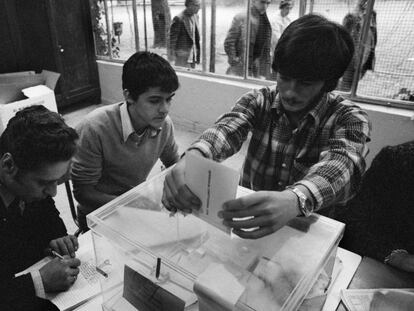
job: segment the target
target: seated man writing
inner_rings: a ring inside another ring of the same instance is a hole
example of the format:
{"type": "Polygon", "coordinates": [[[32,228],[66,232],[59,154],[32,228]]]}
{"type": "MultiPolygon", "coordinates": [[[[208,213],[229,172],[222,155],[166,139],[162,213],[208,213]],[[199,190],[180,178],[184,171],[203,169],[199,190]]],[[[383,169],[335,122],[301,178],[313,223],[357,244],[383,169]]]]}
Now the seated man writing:
{"type": "Polygon", "coordinates": [[[0,138],[0,293],[0,310],[43,310],[58,310],[52,303],[44,299],[45,293],[67,290],[76,280],[80,261],[74,256],[78,246],[77,238],[68,234],[56,208],[52,197],[56,195],[58,181],[62,180],[70,169],[71,159],[75,152],[77,135],[74,129],[68,127],[57,113],[48,110],[42,106],[32,106],[19,111],[9,122],[7,127],[0,138]],[[55,258],[37,271],[14,278],[15,274],[27,268],[44,257],[52,249],[64,256],[64,260],[55,258]]]}
{"type": "Polygon", "coordinates": [[[148,52],[137,52],[126,61],[123,67],[122,84],[125,101],[99,108],[87,115],[77,128],[80,135],[79,150],[74,159],[72,174],[75,197],[80,204],[78,208],[78,219],[82,230],[87,231],[86,215],[101,206],[146,180],[148,175],[159,157],[167,168],[178,161],[178,148],[175,141],[172,122],[168,115],[172,99],[179,85],[177,75],[169,63],[159,55],[148,52]]]}
{"type": "MultiPolygon", "coordinates": [[[[305,15],[289,25],[280,38],[275,49],[272,67],[277,74],[277,85],[250,92],[240,98],[230,112],[221,116],[213,127],[205,131],[185,153],[195,153],[220,162],[238,152],[250,131],[252,135],[244,165],[241,185],[258,192],[225,203],[219,216],[223,218],[223,223],[232,229],[234,233],[244,238],[259,238],[275,232],[296,216],[307,216],[312,212],[346,202],[356,191],[365,170],[365,159],[370,132],[370,123],[365,112],[351,102],[331,93],[351,60],[354,50],[352,39],[343,27],[318,15],[305,15]],[[235,220],[243,217],[251,217],[246,220],[235,220]]],[[[189,212],[200,207],[199,199],[191,193],[184,180],[185,157],[167,174],[164,185],[163,204],[170,210],[178,209],[189,212]]]]}

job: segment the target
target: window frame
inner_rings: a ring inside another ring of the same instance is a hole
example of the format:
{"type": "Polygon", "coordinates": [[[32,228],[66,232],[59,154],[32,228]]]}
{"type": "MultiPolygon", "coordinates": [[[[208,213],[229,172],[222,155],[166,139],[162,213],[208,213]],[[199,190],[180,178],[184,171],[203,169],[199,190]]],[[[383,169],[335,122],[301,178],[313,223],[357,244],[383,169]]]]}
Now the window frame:
{"type": "MultiPolygon", "coordinates": [[[[243,76],[239,77],[211,72],[215,66],[215,54],[216,52],[215,45],[210,47],[209,67],[207,71],[207,40],[206,0],[201,0],[201,65],[202,69],[198,70],[173,66],[176,71],[186,73],[193,74],[197,76],[217,78],[230,81],[251,83],[258,85],[267,86],[274,85],[276,81],[270,80],[263,80],[248,76],[248,48],[245,49],[243,57],[244,66],[243,67],[243,76]]],[[[414,111],[414,102],[395,99],[358,94],[358,85],[360,81],[359,74],[362,64],[362,57],[365,48],[365,44],[360,44],[358,51],[357,66],[350,92],[346,92],[335,90],[333,91],[350,100],[358,102],[389,107],[401,108],[414,111]]],[[[114,58],[111,47],[112,37],[109,20],[108,4],[107,2],[111,0],[102,0],[104,5],[109,56],[96,55],[96,59],[123,64],[125,60],[114,58]]],[[[368,0],[366,18],[364,19],[361,42],[364,42],[367,38],[369,25],[375,2],[375,0],[368,0]]],[[[132,0],[135,47],[135,51],[139,51],[139,39],[137,13],[137,0],[132,0]]],[[[210,35],[211,42],[215,42],[215,20],[216,0],[211,0],[211,16],[212,20],[211,24],[210,35]]],[[[299,16],[306,14],[308,1],[309,3],[309,13],[312,13],[315,0],[299,0],[299,16]]],[[[247,0],[246,12],[248,25],[245,38],[245,42],[249,42],[251,33],[250,16],[250,8],[252,0],[247,0]]],[[[148,50],[148,44],[145,44],[145,50],[148,50]]],[[[146,1],[144,0],[144,6],[146,1]]]]}

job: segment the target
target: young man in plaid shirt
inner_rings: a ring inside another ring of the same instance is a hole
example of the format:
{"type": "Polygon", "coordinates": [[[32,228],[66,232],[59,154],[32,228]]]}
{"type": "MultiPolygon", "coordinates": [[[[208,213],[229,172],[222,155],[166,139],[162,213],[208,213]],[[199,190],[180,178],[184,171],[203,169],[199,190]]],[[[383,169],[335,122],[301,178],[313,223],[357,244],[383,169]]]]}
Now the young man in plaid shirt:
{"type": "MultiPolygon", "coordinates": [[[[203,133],[199,139],[190,146],[186,153],[196,153],[217,161],[222,161],[239,151],[250,131],[252,135],[244,165],[241,185],[258,192],[225,203],[219,216],[223,218],[223,223],[232,229],[234,233],[244,238],[258,238],[275,232],[296,216],[305,215],[336,205],[342,205],[354,195],[359,185],[366,166],[365,161],[371,126],[366,113],[352,102],[332,93],[352,58],[354,50],[352,39],[343,27],[318,15],[305,15],[290,24],[276,45],[272,67],[277,74],[277,85],[252,91],[241,97],[230,112],[219,117],[214,126],[203,133]],[[246,220],[233,220],[242,217],[251,217],[246,220]]],[[[184,184],[184,161],[180,161],[173,170],[168,173],[164,185],[163,203],[168,209],[189,212],[200,207],[200,201],[184,184]]]]}

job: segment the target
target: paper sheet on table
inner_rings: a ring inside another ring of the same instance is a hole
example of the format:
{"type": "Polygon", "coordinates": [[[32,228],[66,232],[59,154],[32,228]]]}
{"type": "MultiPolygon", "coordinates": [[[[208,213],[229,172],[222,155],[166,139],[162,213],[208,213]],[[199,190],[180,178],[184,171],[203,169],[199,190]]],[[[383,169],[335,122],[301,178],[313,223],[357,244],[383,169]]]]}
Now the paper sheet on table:
{"type": "MultiPolygon", "coordinates": [[[[338,246],[337,253],[337,259],[339,259],[342,264],[342,268],[340,270],[338,275],[331,285],[327,294],[327,298],[323,307],[322,311],[327,311],[336,310],[339,304],[341,299],[340,294],[341,290],[347,288],[351,281],[361,261],[362,257],[359,255],[339,247],[338,246]]],[[[338,267],[337,268],[336,261],[332,274],[336,275],[335,271],[338,267]]]]}
{"type": "MultiPolygon", "coordinates": [[[[95,270],[95,262],[91,234],[87,233],[79,237],[79,249],[76,254],[77,258],[81,260],[80,272],[76,281],[72,287],[67,291],[51,294],[46,292],[46,298],[52,301],[60,310],[65,311],[72,310],[94,297],[100,293],[99,277],[103,277],[95,270]]],[[[15,275],[18,276],[27,273],[31,271],[40,269],[40,268],[52,259],[50,257],[46,257],[25,270],[15,275]]]]}
{"type": "Polygon", "coordinates": [[[344,303],[348,310],[353,311],[404,311],[412,311],[414,304],[414,289],[387,289],[384,288],[380,289],[350,289],[342,290],[341,295],[344,303]]]}
{"type": "Polygon", "coordinates": [[[240,176],[238,171],[224,165],[191,153],[188,153],[185,158],[185,180],[187,185],[195,195],[199,197],[202,203],[201,209],[195,215],[224,231],[229,233],[230,229],[222,224],[222,220],[216,215],[222,208],[223,203],[236,198],[237,188],[240,176]]]}
{"type": "Polygon", "coordinates": [[[201,273],[197,278],[194,284],[194,290],[198,295],[200,300],[200,295],[205,296],[211,301],[213,301],[226,310],[232,310],[243,293],[245,288],[236,278],[236,277],[227,270],[224,265],[212,263],[203,273],[201,273]]]}

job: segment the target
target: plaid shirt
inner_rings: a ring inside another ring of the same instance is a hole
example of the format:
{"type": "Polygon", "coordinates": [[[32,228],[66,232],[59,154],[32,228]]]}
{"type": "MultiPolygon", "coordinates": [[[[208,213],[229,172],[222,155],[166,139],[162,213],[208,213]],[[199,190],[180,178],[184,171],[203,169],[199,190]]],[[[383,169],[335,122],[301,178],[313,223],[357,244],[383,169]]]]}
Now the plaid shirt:
{"type": "Polygon", "coordinates": [[[325,94],[317,105],[304,116],[296,129],[292,126],[283,110],[276,87],[269,88],[265,87],[248,93],[239,99],[231,111],[219,117],[214,126],[204,132],[201,136],[189,149],[197,149],[207,157],[218,161],[222,161],[239,151],[249,132],[253,132],[244,165],[241,185],[254,190],[264,190],[283,191],[288,185],[299,184],[307,187],[314,197],[316,203],[315,210],[335,204],[343,203],[352,197],[359,185],[366,166],[364,157],[368,154],[367,143],[369,139],[371,126],[366,113],[357,106],[339,96],[329,93],[325,94]]]}

